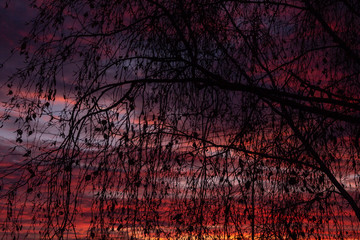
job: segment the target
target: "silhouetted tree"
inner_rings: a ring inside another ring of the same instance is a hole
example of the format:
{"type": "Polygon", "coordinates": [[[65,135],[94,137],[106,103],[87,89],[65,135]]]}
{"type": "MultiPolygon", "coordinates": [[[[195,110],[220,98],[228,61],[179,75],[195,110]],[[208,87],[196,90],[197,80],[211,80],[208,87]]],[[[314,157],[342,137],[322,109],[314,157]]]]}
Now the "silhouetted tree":
{"type": "MultiPolygon", "coordinates": [[[[1,171],[3,185],[1,226],[4,237],[75,238],[178,238],[190,236],[197,238],[280,239],[337,238],[360,237],[359,180],[360,103],[359,2],[354,0],[308,1],[238,1],[130,0],[126,1],[84,0],[50,1],[28,1],[38,14],[27,37],[22,40],[19,49],[27,64],[10,78],[8,84],[10,98],[7,102],[3,122],[15,121],[17,137],[14,152],[23,156],[1,171]]],[[[9,163],[9,158],[3,157],[2,164],[9,163]]]]}

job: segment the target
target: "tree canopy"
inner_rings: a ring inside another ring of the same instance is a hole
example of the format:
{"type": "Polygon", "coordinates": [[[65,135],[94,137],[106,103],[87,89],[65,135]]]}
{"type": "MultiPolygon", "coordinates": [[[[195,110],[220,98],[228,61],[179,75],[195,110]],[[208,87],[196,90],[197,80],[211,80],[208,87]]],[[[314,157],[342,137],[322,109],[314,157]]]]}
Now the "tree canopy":
{"type": "Polygon", "coordinates": [[[360,29],[360,2],[353,0],[318,1],[314,0],[237,1],[207,0],[190,1],[180,0],[75,0],[69,1],[27,1],[38,15],[31,21],[32,29],[19,45],[18,52],[24,57],[26,65],[11,76],[7,83],[8,95],[1,121],[15,123],[17,136],[13,153],[22,155],[15,161],[8,160],[11,153],[0,160],[2,165],[1,216],[2,236],[18,238],[29,237],[45,239],[91,238],[102,239],[116,238],[143,239],[151,238],[242,239],[352,239],[360,237],[360,197],[359,193],[360,141],[360,29]]]}

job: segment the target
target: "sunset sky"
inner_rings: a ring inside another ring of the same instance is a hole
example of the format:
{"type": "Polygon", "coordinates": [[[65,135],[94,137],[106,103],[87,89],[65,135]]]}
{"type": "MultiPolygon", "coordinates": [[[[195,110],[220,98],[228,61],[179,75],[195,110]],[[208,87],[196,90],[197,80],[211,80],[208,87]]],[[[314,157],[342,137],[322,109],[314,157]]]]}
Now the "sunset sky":
{"type": "Polygon", "coordinates": [[[360,207],[359,116],[359,30],[353,27],[360,15],[347,1],[327,6],[334,14],[318,13],[311,1],[274,1],[267,5],[253,0],[243,8],[230,1],[226,4],[173,1],[138,1],[145,4],[123,6],[115,1],[74,0],[73,4],[57,1],[33,1],[47,11],[41,13],[49,18],[50,27],[39,20],[37,41],[21,42],[31,29],[27,23],[37,15],[36,10],[29,7],[29,1],[0,1],[0,110],[2,126],[0,132],[0,239],[108,239],[253,239],[358,239],[360,235],[359,213],[353,212],[360,207]],[[26,70],[9,82],[9,77],[23,66],[26,70]],[[55,17],[60,8],[60,18],[55,17]]]}

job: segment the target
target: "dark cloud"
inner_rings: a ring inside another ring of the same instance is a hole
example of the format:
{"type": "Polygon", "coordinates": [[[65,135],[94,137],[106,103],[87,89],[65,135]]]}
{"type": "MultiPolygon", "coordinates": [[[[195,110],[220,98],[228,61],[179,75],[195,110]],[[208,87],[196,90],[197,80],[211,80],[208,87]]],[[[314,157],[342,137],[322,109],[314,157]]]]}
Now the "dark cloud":
{"type": "MultiPolygon", "coordinates": [[[[11,1],[6,9],[4,2],[0,8],[0,64],[0,82],[4,83],[8,77],[18,67],[23,63],[23,58],[16,54],[12,55],[11,50],[16,49],[21,39],[26,36],[26,33],[30,30],[30,25],[28,24],[35,15],[35,10],[29,7],[26,1],[11,1]]],[[[0,99],[3,99],[3,96],[0,96],[0,99]]]]}
{"type": "Polygon", "coordinates": [[[18,1],[14,1],[10,3],[9,8],[0,7],[0,29],[3,29],[0,33],[0,44],[1,42],[0,48],[2,52],[8,51],[13,48],[18,44],[20,39],[25,36],[30,27],[27,23],[35,16],[35,11],[23,2],[18,1]]]}

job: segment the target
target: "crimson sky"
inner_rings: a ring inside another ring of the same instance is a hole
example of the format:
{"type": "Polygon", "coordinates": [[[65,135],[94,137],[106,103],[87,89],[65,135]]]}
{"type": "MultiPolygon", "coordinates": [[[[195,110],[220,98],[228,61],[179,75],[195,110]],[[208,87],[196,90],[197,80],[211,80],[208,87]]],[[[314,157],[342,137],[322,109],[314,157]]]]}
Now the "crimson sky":
{"type": "MultiPolygon", "coordinates": [[[[14,0],[9,3],[9,7],[4,9],[5,5],[2,1],[0,8],[0,63],[4,63],[0,71],[0,82],[1,86],[0,91],[0,101],[6,101],[9,97],[6,82],[9,75],[16,70],[16,68],[23,65],[23,58],[15,53],[12,57],[11,50],[18,47],[20,39],[25,36],[27,31],[29,30],[29,26],[24,25],[34,16],[34,11],[29,8],[26,1],[23,2],[14,0]]],[[[16,126],[12,121],[8,121],[6,125],[0,128],[0,156],[3,157],[0,167],[6,167],[8,163],[12,163],[16,162],[17,156],[21,156],[25,153],[18,149],[11,155],[7,156],[7,153],[15,143],[16,137],[16,126]]],[[[87,228],[91,217],[89,211],[91,209],[90,202],[86,201],[89,199],[84,198],[82,210],[85,214],[77,219],[83,223],[76,226],[83,229],[82,233],[86,234],[87,228]]],[[[234,206],[239,212],[244,211],[242,203],[238,205],[234,206]]],[[[61,98],[57,98],[58,107],[61,108],[63,102],[61,98]]],[[[174,209],[168,209],[164,206],[163,212],[170,212],[174,209]]],[[[179,206],[187,207],[185,203],[179,203],[179,206]]],[[[178,215],[174,213],[173,219],[177,220],[178,215]]],[[[123,206],[120,203],[118,207],[119,212],[123,206]]],[[[0,114],[5,110],[0,107],[0,114]]],[[[118,222],[114,227],[117,228],[120,226],[118,222]]],[[[25,222],[31,220],[24,217],[25,222]]],[[[166,224],[166,220],[162,220],[165,224],[166,224]]],[[[131,209],[131,206],[126,206],[130,209],[131,209]]],[[[128,237],[124,235],[124,239],[128,237]]],[[[317,212],[313,214],[316,216],[317,212]]]]}

